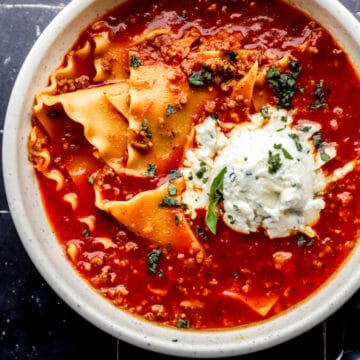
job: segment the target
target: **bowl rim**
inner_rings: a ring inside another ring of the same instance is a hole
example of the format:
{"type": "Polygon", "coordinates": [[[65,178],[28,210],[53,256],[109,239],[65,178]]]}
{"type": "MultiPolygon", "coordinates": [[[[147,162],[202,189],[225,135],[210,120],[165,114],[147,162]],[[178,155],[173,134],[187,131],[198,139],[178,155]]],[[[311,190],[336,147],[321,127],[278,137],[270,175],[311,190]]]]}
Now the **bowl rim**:
{"type": "MultiPolygon", "coordinates": [[[[215,358],[253,353],[279,344],[298,336],[321,322],[341,307],[360,287],[360,269],[356,270],[360,261],[360,245],[356,246],[351,257],[346,261],[346,265],[332,277],[332,281],[318,291],[309,299],[283,314],[268,321],[255,325],[230,330],[189,331],[181,329],[172,329],[147,322],[116,309],[106,300],[101,298],[75,271],[66,258],[48,224],[44,213],[36,214],[35,210],[43,209],[32,167],[27,161],[26,148],[27,134],[30,127],[31,101],[24,96],[29,93],[34,94],[36,86],[45,86],[44,80],[53,69],[47,67],[46,63],[53,61],[56,68],[62,57],[84,27],[89,24],[88,19],[95,18],[120,1],[113,0],[73,0],[57,14],[37,40],[27,56],[16,79],[10,98],[5,118],[2,151],[2,162],[5,191],[15,228],[26,251],[38,271],[55,292],[75,311],[88,321],[109,334],[123,341],[144,349],[168,355],[198,358],[215,358]],[[80,31],[63,33],[70,26],[80,31]],[[76,21],[80,14],[84,15],[80,23],[76,21]],[[50,55],[51,50],[56,47],[55,55],[50,55]],[[56,255],[49,257],[50,251],[55,251],[56,255]]],[[[353,60],[358,69],[360,68],[360,40],[350,35],[360,33],[360,22],[338,1],[329,3],[328,0],[288,0],[291,4],[298,5],[306,9],[321,10],[320,19],[312,15],[323,24],[327,18],[330,22],[330,32],[336,33],[339,41],[345,47],[354,46],[357,54],[353,60]]]]}

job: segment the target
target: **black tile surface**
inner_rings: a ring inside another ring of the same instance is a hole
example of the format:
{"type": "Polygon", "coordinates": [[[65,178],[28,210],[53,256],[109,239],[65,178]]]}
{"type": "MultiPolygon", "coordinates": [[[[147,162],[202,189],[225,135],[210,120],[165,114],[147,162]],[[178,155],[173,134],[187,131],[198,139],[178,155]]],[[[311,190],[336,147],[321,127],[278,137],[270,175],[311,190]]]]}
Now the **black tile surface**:
{"type": "MultiPolygon", "coordinates": [[[[105,359],[116,360],[134,356],[149,359],[170,359],[170,357],[139,349],[122,342],[103,332],[87,322],[63,302],[43,280],[25,252],[14,227],[5,197],[2,175],[0,181],[0,360],[24,359],[57,360],[105,359]]],[[[4,121],[7,104],[14,81],[28,51],[49,22],[70,1],[44,0],[0,0],[0,142],[2,142],[4,121]]],[[[284,359],[360,360],[360,290],[344,306],[331,317],[308,332],[282,345],[254,354],[236,357],[243,360],[284,359]]],[[[342,0],[341,2],[351,10],[360,21],[360,0],[342,0]]]]}

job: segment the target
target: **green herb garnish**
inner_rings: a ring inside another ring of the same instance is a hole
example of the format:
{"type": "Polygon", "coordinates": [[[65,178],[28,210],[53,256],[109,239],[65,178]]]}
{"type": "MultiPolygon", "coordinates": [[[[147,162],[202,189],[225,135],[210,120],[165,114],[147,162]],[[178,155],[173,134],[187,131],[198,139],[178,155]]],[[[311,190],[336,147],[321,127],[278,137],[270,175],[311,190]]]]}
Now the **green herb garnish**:
{"type": "Polygon", "coordinates": [[[204,80],[200,72],[193,71],[190,77],[189,78],[189,85],[193,87],[200,87],[204,86],[204,80]]]}
{"type": "Polygon", "coordinates": [[[292,155],[284,148],[283,148],[282,144],[274,144],[274,149],[281,150],[285,158],[291,160],[293,159],[292,155]]]}
{"type": "Polygon", "coordinates": [[[307,237],[303,234],[299,234],[297,241],[297,243],[298,247],[302,247],[307,246],[305,247],[310,247],[314,245],[314,240],[313,238],[309,238],[307,237]]]}
{"type": "Polygon", "coordinates": [[[171,171],[170,169],[168,173],[169,175],[169,181],[172,182],[176,180],[177,179],[182,177],[182,173],[180,169],[171,169],[171,171]]]}
{"type": "Polygon", "coordinates": [[[196,175],[198,179],[202,179],[207,170],[205,161],[200,163],[200,169],[196,172],[195,176],[196,175]]]}
{"type": "Polygon", "coordinates": [[[314,133],[313,138],[313,145],[316,147],[318,147],[322,145],[324,141],[322,135],[323,134],[319,131],[318,131],[314,133]]]}
{"type": "Polygon", "coordinates": [[[320,157],[322,161],[326,162],[330,160],[331,159],[330,155],[327,154],[324,149],[321,149],[320,152],[320,157]]]}
{"type": "Polygon", "coordinates": [[[181,203],[175,198],[171,196],[166,196],[162,198],[162,200],[159,205],[161,207],[179,207],[184,210],[188,209],[187,208],[187,205],[183,203],[181,203]]]}
{"type": "Polygon", "coordinates": [[[269,119],[270,117],[269,111],[269,107],[267,106],[263,106],[261,109],[261,114],[264,119],[269,119]]]}
{"type": "Polygon", "coordinates": [[[270,150],[269,153],[269,157],[267,162],[268,164],[268,170],[270,174],[274,174],[275,173],[281,168],[282,164],[281,160],[280,155],[279,153],[273,154],[270,150]]]}
{"type": "Polygon", "coordinates": [[[154,178],[156,175],[156,165],[151,163],[150,164],[149,162],[148,167],[145,172],[145,175],[150,178],[154,178]]]}
{"type": "Polygon", "coordinates": [[[295,145],[297,149],[299,152],[302,151],[303,148],[298,135],[294,133],[290,133],[288,134],[291,139],[295,142],[295,145]]]}
{"type": "Polygon", "coordinates": [[[158,205],[161,207],[180,207],[181,205],[181,204],[177,199],[173,197],[165,196],[162,200],[160,204],[158,205]]]}
{"type": "Polygon", "coordinates": [[[305,133],[310,131],[312,127],[311,126],[301,125],[303,126],[299,126],[296,128],[300,131],[305,133]]]}
{"type": "Polygon", "coordinates": [[[286,159],[293,160],[293,158],[291,154],[284,148],[282,147],[281,149],[283,154],[286,159]]]}
{"type": "Polygon", "coordinates": [[[139,68],[140,64],[141,66],[141,61],[136,55],[132,54],[130,58],[130,66],[135,69],[139,68]]]}
{"type": "Polygon", "coordinates": [[[188,320],[186,320],[179,318],[177,322],[177,327],[180,328],[190,328],[190,321],[188,320]]]}
{"type": "Polygon", "coordinates": [[[168,117],[172,114],[176,112],[176,110],[174,106],[170,104],[169,104],[166,109],[166,113],[165,111],[167,117],[168,117]]]}
{"type": "Polygon", "coordinates": [[[155,274],[158,272],[158,263],[160,259],[162,253],[162,249],[160,248],[158,248],[153,250],[147,255],[148,261],[148,269],[150,273],[155,274]]]}
{"type": "Polygon", "coordinates": [[[171,196],[175,196],[177,194],[177,190],[176,186],[172,185],[174,184],[169,184],[168,187],[168,195],[171,196]]]}
{"type": "Polygon", "coordinates": [[[291,102],[296,90],[296,80],[301,70],[301,67],[297,61],[293,59],[289,61],[289,72],[281,73],[277,67],[270,67],[266,74],[266,80],[274,90],[278,99],[278,107],[288,109],[292,108],[292,104],[291,102]]]}
{"type": "Polygon", "coordinates": [[[321,160],[325,162],[329,161],[331,158],[325,151],[323,136],[321,132],[319,131],[318,131],[314,133],[313,138],[313,144],[318,151],[319,151],[321,160]]]}
{"type": "Polygon", "coordinates": [[[206,214],[205,221],[208,227],[213,234],[216,234],[217,219],[216,208],[217,204],[222,198],[223,180],[228,167],[224,167],[215,178],[214,178],[210,188],[209,199],[209,203],[208,208],[206,214]]]}
{"type": "Polygon", "coordinates": [[[152,134],[150,129],[148,120],[145,117],[140,126],[141,130],[145,132],[147,138],[150,139],[152,138],[152,134]]]}
{"type": "Polygon", "coordinates": [[[190,86],[195,87],[201,87],[205,85],[212,80],[212,74],[209,68],[205,66],[202,66],[202,69],[199,71],[193,71],[188,80],[190,86]]]}
{"type": "MultiPolygon", "coordinates": [[[[325,97],[324,86],[324,82],[325,81],[321,80],[316,84],[314,94],[315,100],[314,104],[309,107],[310,110],[316,110],[322,108],[327,107],[327,103],[325,97]]],[[[331,92],[329,91],[331,90],[327,90],[327,93],[331,92]]]]}

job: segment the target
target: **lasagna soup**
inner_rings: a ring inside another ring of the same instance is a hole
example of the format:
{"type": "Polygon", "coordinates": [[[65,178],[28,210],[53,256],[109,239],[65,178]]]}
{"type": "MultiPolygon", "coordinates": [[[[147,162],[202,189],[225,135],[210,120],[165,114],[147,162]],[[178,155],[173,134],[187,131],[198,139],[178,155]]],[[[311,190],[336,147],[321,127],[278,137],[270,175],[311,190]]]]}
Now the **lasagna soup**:
{"type": "Polygon", "coordinates": [[[35,170],[48,219],[71,264],[91,287],[118,308],[150,321],[173,327],[197,329],[219,329],[251,324],[271,318],[302,302],[329,280],[357,245],[360,214],[356,193],[359,177],[358,153],[359,149],[360,79],[357,71],[346,53],[326,29],[297,9],[279,0],[161,1],[151,2],[128,0],[93,22],[82,32],[59,66],[49,76],[49,83],[35,95],[28,145],[29,158],[35,170]]]}

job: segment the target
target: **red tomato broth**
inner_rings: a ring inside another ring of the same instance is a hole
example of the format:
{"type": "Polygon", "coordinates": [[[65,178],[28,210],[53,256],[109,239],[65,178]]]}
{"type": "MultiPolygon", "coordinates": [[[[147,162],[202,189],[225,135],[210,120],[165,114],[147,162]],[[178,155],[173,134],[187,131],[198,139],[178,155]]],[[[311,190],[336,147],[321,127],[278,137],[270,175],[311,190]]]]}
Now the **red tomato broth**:
{"type": "MultiPolygon", "coordinates": [[[[223,328],[250,324],[267,319],[286,310],[304,300],[326,282],[342,264],[356,245],[360,213],[355,194],[360,172],[357,168],[340,181],[329,185],[324,198],[327,204],[314,228],[320,236],[313,241],[306,238],[300,247],[298,235],[286,238],[272,239],[261,233],[247,235],[236,233],[219,221],[217,235],[212,235],[205,225],[205,212],[189,223],[206,252],[206,259],[200,264],[179,255],[170,248],[163,248],[158,267],[162,273],[149,273],[148,254],[158,247],[133,234],[111,217],[95,207],[93,187],[89,178],[104,165],[102,160],[93,157],[94,148],[88,144],[82,133],[82,127],[68,119],[62,125],[65,115],[54,121],[54,129],[58,135],[51,139],[52,156],[57,159],[57,167],[64,170],[74,157],[89,160],[77,185],[69,175],[65,181],[65,187],[59,192],[54,191],[54,183],[38,173],[38,179],[47,215],[57,237],[65,250],[70,243],[77,243],[78,255],[70,260],[86,281],[117,306],[149,320],[173,326],[179,326],[179,319],[186,320],[186,326],[196,329],[223,328]],[[250,297],[277,297],[275,304],[265,315],[260,315],[245,303],[223,295],[228,290],[240,292],[250,297]],[[63,199],[63,195],[71,191],[77,192],[80,206],[74,210],[63,199]],[[92,213],[96,218],[96,227],[91,231],[77,219],[92,213]],[[273,255],[278,252],[291,254],[291,258],[277,265],[273,255]],[[64,138],[78,145],[63,153],[64,138]],[[112,243],[107,247],[97,238],[110,238],[112,243]]],[[[229,32],[242,31],[242,47],[249,49],[271,49],[276,55],[288,53],[303,66],[296,85],[304,92],[297,91],[292,101],[295,122],[305,119],[320,122],[325,141],[337,143],[337,157],[324,166],[324,171],[328,174],[356,157],[358,149],[360,104],[357,100],[360,95],[360,78],[348,58],[327,31],[296,9],[279,1],[223,1],[213,9],[210,2],[197,1],[195,5],[187,1],[178,2],[162,1],[152,5],[138,0],[120,6],[92,25],[81,34],[73,49],[81,48],[85,41],[100,31],[110,31],[111,40],[125,46],[129,38],[149,29],[168,27],[180,36],[187,28],[196,27],[204,36],[218,33],[221,26],[229,32]],[[321,79],[330,91],[326,96],[327,106],[316,110],[309,110],[314,101],[314,87],[321,79]],[[298,48],[310,32],[316,30],[316,46],[320,52],[300,52],[298,48]]],[[[110,188],[118,187],[121,191],[117,199],[122,199],[148,189],[153,189],[163,182],[166,174],[160,173],[148,183],[134,177],[118,176],[107,182],[110,188]]],[[[88,63],[75,62],[78,75],[91,79],[92,70],[88,63]]],[[[222,98],[217,98],[215,111],[226,118],[226,111],[221,111],[222,98]]],[[[276,105],[276,96],[271,96],[271,103],[276,105]]]]}

